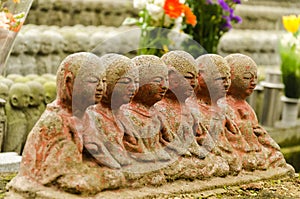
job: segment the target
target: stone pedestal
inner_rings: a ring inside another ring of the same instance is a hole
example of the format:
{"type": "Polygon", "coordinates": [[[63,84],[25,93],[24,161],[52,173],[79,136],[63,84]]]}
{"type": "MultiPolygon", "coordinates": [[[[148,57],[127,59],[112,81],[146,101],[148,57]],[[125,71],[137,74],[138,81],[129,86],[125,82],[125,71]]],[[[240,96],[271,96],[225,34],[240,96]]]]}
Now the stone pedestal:
{"type": "Polygon", "coordinates": [[[296,126],[297,125],[298,111],[299,99],[289,98],[285,96],[283,96],[282,95],[281,100],[283,103],[282,118],[281,122],[283,126],[290,127],[296,126]]]}
{"type": "Polygon", "coordinates": [[[264,88],[264,93],[263,108],[261,120],[261,124],[265,126],[269,126],[271,127],[275,125],[275,122],[279,120],[280,118],[281,107],[280,100],[279,96],[280,96],[284,87],[284,86],[281,82],[281,72],[276,70],[272,71],[271,70],[266,72],[266,80],[262,82],[261,83],[261,84],[264,88]]]}
{"type": "Polygon", "coordinates": [[[20,164],[22,157],[23,156],[19,156],[17,153],[13,152],[3,152],[5,153],[0,153],[0,173],[5,172],[18,172],[20,164]]]}

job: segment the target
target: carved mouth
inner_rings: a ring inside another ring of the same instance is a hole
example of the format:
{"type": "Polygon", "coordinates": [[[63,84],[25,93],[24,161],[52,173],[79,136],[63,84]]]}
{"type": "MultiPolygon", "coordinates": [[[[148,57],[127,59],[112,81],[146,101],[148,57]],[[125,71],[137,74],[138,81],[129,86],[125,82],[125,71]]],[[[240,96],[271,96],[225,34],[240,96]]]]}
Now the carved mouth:
{"type": "Polygon", "coordinates": [[[97,92],[99,93],[95,93],[95,97],[97,98],[101,98],[103,95],[103,93],[97,92]]]}

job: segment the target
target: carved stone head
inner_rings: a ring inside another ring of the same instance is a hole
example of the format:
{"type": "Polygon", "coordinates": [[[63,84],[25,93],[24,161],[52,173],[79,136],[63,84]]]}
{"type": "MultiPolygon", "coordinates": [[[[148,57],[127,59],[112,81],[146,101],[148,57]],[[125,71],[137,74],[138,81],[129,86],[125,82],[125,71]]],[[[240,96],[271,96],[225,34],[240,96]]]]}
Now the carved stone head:
{"type": "Polygon", "coordinates": [[[6,101],[7,102],[8,101],[9,91],[9,87],[5,84],[0,82],[0,98],[6,101]]]}
{"type": "Polygon", "coordinates": [[[106,85],[105,83],[106,79],[105,74],[105,69],[99,57],[91,53],[87,52],[81,52],[79,53],[75,53],[68,56],[63,60],[58,69],[57,76],[57,98],[59,102],[62,106],[66,106],[70,110],[74,109],[73,114],[77,111],[81,113],[90,105],[95,104],[95,101],[100,101],[104,93],[106,85]]]}
{"type": "Polygon", "coordinates": [[[12,54],[16,54],[18,55],[24,53],[26,51],[25,38],[23,34],[21,33],[19,33],[16,38],[15,41],[14,46],[12,50],[12,54]]]}
{"type": "Polygon", "coordinates": [[[124,104],[128,103],[133,97],[136,93],[138,88],[138,71],[134,66],[132,62],[128,57],[118,54],[113,53],[109,53],[101,57],[101,59],[106,69],[107,83],[107,90],[101,102],[109,105],[113,108],[117,108],[124,104]]]}
{"type": "Polygon", "coordinates": [[[195,60],[192,55],[184,51],[178,50],[174,51],[171,51],[163,55],[161,58],[164,62],[169,68],[169,91],[173,92],[177,97],[178,98],[184,100],[192,95],[196,82],[197,71],[196,70],[196,64],[195,60]]]}
{"type": "Polygon", "coordinates": [[[204,54],[206,55],[202,55],[196,59],[197,64],[198,76],[198,85],[197,92],[200,92],[200,95],[205,95],[210,98],[214,101],[215,101],[225,96],[228,90],[231,83],[230,76],[230,68],[228,64],[222,56],[215,54],[204,54]]]}
{"type": "Polygon", "coordinates": [[[53,35],[51,31],[46,31],[41,33],[40,47],[39,52],[42,54],[47,55],[52,53],[53,51],[54,53],[55,47],[53,40],[52,42],[53,38],[53,35]]]}
{"type": "Polygon", "coordinates": [[[26,52],[29,54],[30,54],[34,55],[38,53],[40,49],[40,32],[36,30],[29,30],[24,33],[24,35],[26,48],[26,52]]]}
{"type": "Polygon", "coordinates": [[[56,83],[52,81],[49,81],[43,84],[45,94],[44,92],[44,101],[46,104],[50,103],[55,100],[56,96],[56,83]]]}
{"type": "Polygon", "coordinates": [[[38,106],[42,103],[44,102],[44,88],[42,84],[38,82],[34,81],[30,81],[26,83],[29,86],[30,90],[30,97],[29,106],[34,107],[38,106]]]}
{"type": "Polygon", "coordinates": [[[29,96],[30,90],[28,86],[24,83],[14,83],[11,87],[9,91],[9,101],[12,107],[19,109],[25,108],[28,107],[29,103],[29,96]]]}
{"type": "Polygon", "coordinates": [[[164,62],[158,57],[154,55],[139,55],[132,59],[133,63],[138,67],[139,75],[140,86],[138,91],[134,99],[140,101],[146,105],[151,106],[158,101],[160,101],[165,94],[167,89],[169,85],[168,80],[168,69],[164,62]]]}
{"type": "Polygon", "coordinates": [[[229,89],[229,90],[228,94],[239,98],[245,99],[250,95],[251,95],[256,86],[257,82],[257,66],[253,59],[246,55],[237,53],[235,54],[231,54],[225,57],[225,59],[228,63],[231,69],[231,75],[232,83],[229,89]]]}

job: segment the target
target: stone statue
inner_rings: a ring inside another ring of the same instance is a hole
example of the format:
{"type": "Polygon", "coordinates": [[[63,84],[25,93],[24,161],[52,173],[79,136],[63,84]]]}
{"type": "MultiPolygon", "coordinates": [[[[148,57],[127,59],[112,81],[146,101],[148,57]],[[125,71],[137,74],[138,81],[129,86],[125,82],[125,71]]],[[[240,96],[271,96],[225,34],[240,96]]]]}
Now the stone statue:
{"type": "Polygon", "coordinates": [[[170,155],[165,151],[160,142],[160,138],[163,130],[161,124],[153,107],[154,104],[162,99],[168,87],[168,71],[166,66],[160,58],[153,55],[141,55],[133,58],[132,61],[138,67],[139,73],[139,78],[140,86],[136,94],[130,103],[122,106],[121,111],[122,115],[119,115],[119,119],[124,127],[125,133],[125,141],[124,145],[131,155],[134,158],[138,161],[166,161],[170,160],[170,155]]]}
{"type": "Polygon", "coordinates": [[[25,77],[29,79],[30,81],[34,80],[40,76],[36,74],[27,74],[25,77]]]}
{"type": "MultiPolygon", "coordinates": [[[[167,184],[167,195],[171,189],[172,195],[181,192],[176,187],[194,185],[188,190],[196,191],[199,182],[209,183],[215,180],[220,187],[219,179],[211,179],[216,176],[221,177],[231,176],[221,180],[244,184],[244,177],[255,180],[294,174],[294,170],[285,161],[278,146],[258,123],[254,112],[245,100],[252,92],[256,82],[256,64],[247,57],[233,54],[225,58],[215,54],[206,54],[195,59],[187,52],[175,50],[165,54],[160,58],[154,55],[138,55],[131,59],[120,54],[110,53],[100,57],[92,53],[86,52],[73,53],[65,58],[58,67],[55,84],[48,85],[52,90],[57,85],[57,94],[54,101],[50,103],[53,98],[49,93],[47,107],[32,129],[27,137],[18,174],[7,186],[10,193],[26,197],[32,196],[54,198],[63,198],[75,196],[79,198],[105,198],[111,195],[128,196],[132,193],[143,192],[146,186],[152,186],[151,190],[158,195],[165,191],[164,187],[157,189],[156,186],[167,184]],[[182,180],[173,186],[173,181],[182,180]],[[265,159],[265,164],[260,163],[265,159]]],[[[5,140],[23,141],[22,133],[27,127],[25,115],[22,111],[29,102],[30,88],[37,88],[42,90],[40,86],[30,81],[26,84],[16,83],[11,86],[6,110],[12,111],[7,116],[8,127],[16,126],[13,122],[20,123],[13,133],[5,134],[5,140]]],[[[46,84],[54,81],[50,78],[40,76],[34,80],[40,82],[48,81],[43,87],[47,93],[46,84]]],[[[0,101],[0,140],[3,128],[1,107],[5,101],[0,101]]],[[[31,95],[32,99],[42,102],[41,95],[31,95]]],[[[6,78],[0,77],[0,82],[6,78]]],[[[3,86],[4,90],[10,86],[3,86]]]]}
{"type": "Polygon", "coordinates": [[[197,143],[198,137],[194,135],[202,134],[203,128],[200,123],[197,123],[191,112],[190,107],[185,103],[186,99],[194,95],[194,89],[196,85],[197,72],[195,59],[188,52],[176,50],[177,51],[171,51],[163,55],[162,59],[169,68],[169,87],[163,99],[155,104],[154,107],[161,113],[163,117],[162,121],[166,122],[171,129],[179,138],[183,147],[187,149],[193,156],[184,157],[176,164],[166,168],[165,172],[169,174],[169,177],[178,176],[189,179],[196,178],[210,177],[213,175],[225,175],[211,163],[216,161],[212,158],[214,158],[205,147],[205,145],[199,144],[197,143]],[[183,171],[179,172],[175,167],[185,167],[183,171]],[[169,171],[175,171],[173,174],[169,171]]]}
{"type": "Polygon", "coordinates": [[[246,98],[251,95],[257,83],[257,66],[255,62],[249,56],[237,53],[238,54],[232,54],[225,57],[231,68],[231,75],[232,83],[227,96],[227,103],[229,106],[228,114],[234,121],[238,126],[242,134],[250,147],[252,151],[255,151],[260,159],[257,166],[260,169],[266,169],[270,166],[279,166],[286,165],[284,158],[277,143],[273,140],[264,128],[259,124],[255,113],[251,106],[247,103],[246,98]]]}
{"type": "Polygon", "coordinates": [[[52,35],[53,34],[49,31],[43,31],[40,36],[41,40],[40,41],[40,47],[39,52],[37,57],[36,55],[36,60],[38,69],[37,73],[40,75],[44,74],[45,73],[51,73],[52,71],[52,62],[51,55],[54,51],[55,47],[54,45],[56,45],[51,41],[53,40],[52,35]]]}
{"type": "Polygon", "coordinates": [[[5,133],[6,135],[7,127],[7,119],[5,111],[5,105],[9,98],[8,99],[9,93],[9,89],[7,85],[3,83],[0,83],[0,151],[1,153],[2,149],[4,138],[5,133]]]}
{"type": "Polygon", "coordinates": [[[38,72],[38,68],[36,58],[38,56],[36,56],[40,49],[40,41],[41,39],[40,34],[42,34],[38,31],[34,29],[30,29],[32,30],[29,30],[24,33],[24,37],[26,49],[22,58],[23,64],[24,64],[23,68],[24,72],[23,74],[25,75],[30,74],[37,74],[38,72]]]}
{"type": "Polygon", "coordinates": [[[196,98],[194,102],[190,99],[188,100],[191,107],[193,107],[193,113],[198,123],[201,123],[208,132],[201,132],[205,134],[198,136],[204,137],[208,140],[207,136],[211,136],[215,144],[208,143],[208,149],[217,157],[220,162],[220,167],[226,174],[226,163],[229,167],[229,172],[232,174],[238,174],[242,168],[242,164],[236,152],[227,138],[226,133],[232,133],[227,129],[226,122],[225,113],[218,104],[218,101],[226,95],[226,91],[229,89],[230,83],[230,69],[226,61],[221,56],[214,54],[206,54],[196,58],[198,74],[198,85],[196,89],[196,98]]]}
{"type": "Polygon", "coordinates": [[[48,104],[54,101],[56,97],[56,83],[52,81],[49,81],[43,84],[45,94],[44,92],[44,103],[47,104],[48,104]]]}
{"type": "Polygon", "coordinates": [[[32,28],[24,33],[24,37],[25,41],[26,49],[25,53],[34,57],[35,57],[38,52],[39,52],[40,48],[40,32],[34,28],[32,28]]]}
{"type": "Polygon", "coordinates": [[[3,152],[16,152],[21,155],[23,147],[26,141],[27,133],[27,128],[28,122],[26,116],[24,112],[28,106],[29,102],[29,96],[30,90],[28,86],[24,83],[16,83],[11,86],[9,93],[9,98],[8,103],[6,103],[5,111],[7,115],[7,132],[5,136],[4,140],[3,152]]]}
{"type": "Polygon", "coordinates": [[[56,100],[47,106],[47,108],[30,133],[24,149],[23,156],[18,176],[12,180],[12,184],[25,180],[28,183],[33,182],[48,186],[52,186],[74,193],[79,193],[94,194],[104,189],[120,187],[123,182],[123,178],[120,172],[93,166],[83,161],[82,154],[83,147],[81,129],[82,131],[82,124],[79,118],[74,117],[74,115],[81,115],[89,105],[95,104],[95,90],[103,74],[104,70],[98,57],[91,53],[83,52],[69,55],[61,63],[57,73],[57,81],[58,91],[56,100]],[[77,106],[79,102],[85,102],[79,106],[77,106]],[[73,100],[77,101],[74,105],[73,100]]]}
{"type": "Polygon", "coordinates": [[[42,84],[38,82],[34,81],[30,81],[26,83],[29,86],[30,90],[29,96],[30,98],[28,108],[24,110],[26,117],[28,121],[28,125],[27,129],[28,133],[30,132],[32,128],[38,120],[45,109],[44,98],[44,88],[42,84]]]}
{"type": "Polygon", "coordinates": [[[64,39],[62,35],[56,31],[49,31],[52,36],[52,42],[55,47],[51,55],[51,64],[52,64],[51,68],[51,72],[52,74],[56,74],[57,69],[64,56],[63,51],[65,43],[64,44],[64,39]]]}
{"type": "Polygon", "coordinates": [[[130,59],[122,55],[116,54],[107,54],[101,57],[102,62],[106,69],[107,83],[107,90],[97,90],[96,96],[103,94],[103,98],[99,100],[97,104],[87,109],[87,114],[90,121],[96,128],[92,129],[90,128],[86,135],[86,140],[84,136],[84,144],[87,149],[100,165],[103,164],[112,168],[121,168],[121,166],[125,166],[131,164],[131,163],[123,143],[124,129],[115,117],[119,109],[122,104],[127,104],[135,94],[138,87],[135,82],[138,80],[137,71],[133,69],[133,65],[130,59]],[[94,148],[99,148],[104,144],[111,154],[104,154],[102,150],[99,157],[99,152],[95,151],[94,148]]]}
{"type": "Polygon", "coordinates": [[[14,74],[9,74],[5,77],[8,79],[12,80],[14,83],[16,79],[19,78],[23,77],[23,75],[19,74],[12,73],[14,74]]]}
{"type": "Polygon", "coordinates": [[[1,82],[0,83],[0,98],[4,100],[6,104],[7,101],[8,103],[9,97],[9,88],[5,83],[1,82]]]}
{"type": "Polygon", "coordinates": [[[14,83],[14,81],[10,79],[6,78],[2,78],[4,79],[0,79],[0,83],[3,83],[7,85],[9,89],[14,83]]]}
{"type": "Polygon", "coordinates": [[[5,73],[6,75],[11,74],[22,74],[22,60],[21,58],[26,50],[25,41],[23,34],[21,33],[22,34],[18,34],[15,40],[13,49],[12,50],[11,54],[7,61],[7,65],[5,71],[5,73]]]}
{"type": "Polygon", "coordinates": [[[196,78],[197,74],[196,69],[196,63],[194,59],[191,55],[184,51],[178,51],[171,51],[163,55],[162,59],[169,68],[169,88],[166,93],[163,99],[154,105],[157,110],[164,116],[164,121],[168,123],[168,126],[170,126],[172,131],[176,133],[181,141],[181,145],[189,149],[190,153],[195,155],[199,158],[204,159],[207,152],[204,148],[202,148],[198,145],[194,136],[193,127],[195,129],[193,119],[188,106],[186,105],[185,100],[189,97],[194,94],[194,88],[196,84],[196,78]]]}

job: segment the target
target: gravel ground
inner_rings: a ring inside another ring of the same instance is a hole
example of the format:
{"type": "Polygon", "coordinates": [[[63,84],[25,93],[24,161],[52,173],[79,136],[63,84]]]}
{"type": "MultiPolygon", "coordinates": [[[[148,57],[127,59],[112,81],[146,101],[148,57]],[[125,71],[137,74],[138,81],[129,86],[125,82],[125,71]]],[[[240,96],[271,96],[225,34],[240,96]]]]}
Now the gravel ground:
{"type": "MultiPolygon", "coordinates": [[[[172,199],[182,199],[180,198],[192,199],[196,198],[201,199],[235,199],[237,198],[248,199],[295,199],[300,198],[300,178],[298,173],[294,178],[286,178],[278,180],[269,180],[263,181],[247,184],[236,186],[230,186],[221,188],[213,190],[206,191],[199,193],[187,194],[175,195],[171,195],[163,197],[160,196],[159,198],[172,199]]],[[[5,186],[17,173],[0,173],[0,199],[4,198],[5,192],[5,186]]]]}

